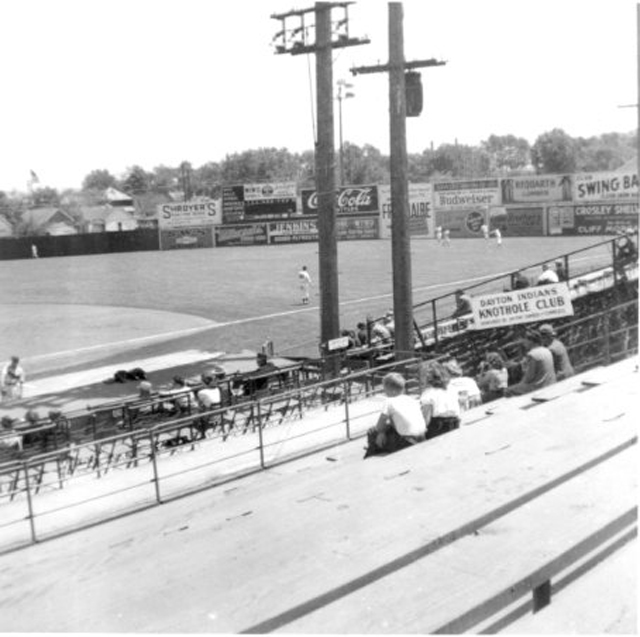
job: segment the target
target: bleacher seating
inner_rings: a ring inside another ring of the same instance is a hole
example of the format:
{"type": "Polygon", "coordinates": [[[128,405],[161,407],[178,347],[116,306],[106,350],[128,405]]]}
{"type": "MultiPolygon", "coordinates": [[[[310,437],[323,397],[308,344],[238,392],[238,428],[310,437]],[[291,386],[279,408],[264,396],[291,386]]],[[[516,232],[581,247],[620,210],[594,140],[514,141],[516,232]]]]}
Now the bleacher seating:
{"type": "MultiPolygon", "coordinates": [[[[386,344],[369,350],[346,352],[344,367],[370,370],[343,383],[317,384],[318,377],[324,372],[324,361],[308,361],[263,373],[230,376],[222,380],[223,408],[210,413],[199,413],[192,393],[202,386],[197,378],[185,393],[189,397],[185,405],[178,394],[164,395],[156,393],[146,400],[135,396],[64,415],[54,423],[45,419],[33,426],[22,430],[24,445],[23,451],[4,450],[0,456],[0,474],[13,475],[10,463],[27,460],[53,450],[68,448],[66,465],[68,472],[106,468],[123,457],[133,466],[139,464],[145,432],[166,423],[159,436],[159,444],[174,448],[184,445],[192,448],[206,436],[215,436],[224,441],[231,436],[243,435],[300,418],[305,411],[318,405],[327,406],[368,395],[378,387],[385,372],[383,365],[393,360],[393,344],[386,344]]],[[[637,334],[637,277],[615,278],[610,267],[591,273],[584,273],[571,282],[575,295],[574,304],[575,316],[555,321],[555,326],[570,352],[577,370],[617,360],[638,351],[637,334]],[[606,352],[603,346],[603,334],[607,340],[606,352]]],[[[448,338],[432,339],[429,345],[415,352],[422,359],[455,357],[467,375],[475,376],[479,363],[490,350],[502,351],[508,359],[515,355],[521,326],[479,332],[468,330],[465,321],[454,320],[452,329],[441,323],[442,335],[448,334],[448,338]]],[[[411,390],[417,393],[419,389],[416,369],[404,368],[411,390]]],[[[42,470],[61,473],[60,459],[51,460],[55,467],[42,470]]]]}
{"type": "MultiPolygon", "coordinates": [[[[28,573],[14,583],[17,608],[35,608],[34,617],[62,633],[90,628],[97,632],[160,632],[168,627],[185,632],[263,633],[281,631],[300,633],[481,633],[509,627],[510,618],[551,605],[569,581],[590,572],[588,568],[636,537],[637,373],[632,360],[570,378],[541,393],[554,391],[559,395],[536,401],[526,395],[503,403],[510,408],[493,412],[488,419],[397,453],[361,461],[359,440],[319,456],[301,459],[274,472],[164,507],[160,513],[131,517],[82,536],[82,542],[63,542],[51,547],[48,559],[21,563],[19,554],[3,556],[9,568],[27,567],[28,573]],[[42,567],[55,571],[56,582],[48,582],[46,617],[41,617],[32,585],[42,567]],[[109,589],[110,605],[88,603],[119,573],[136,573],[136,595],[126,586],[109,589]],[[68,599],[68,574],[81,567],[83,585],[73,592],[78,612],[67,613],[61,600],[68,599]],[[185,589],[176,604],[157,605],[156,600],[166,593],[167,580],[185,589]],[[118,547],[109,555],[110,569],[91,567],[104,562],[103,546],[118,547]],[[162,556],[162,574],[156,567],[157,556],[162,556]]],[[[8,614],[6,630],[42,629],[38,623],[18,612],[8,614]]]]}

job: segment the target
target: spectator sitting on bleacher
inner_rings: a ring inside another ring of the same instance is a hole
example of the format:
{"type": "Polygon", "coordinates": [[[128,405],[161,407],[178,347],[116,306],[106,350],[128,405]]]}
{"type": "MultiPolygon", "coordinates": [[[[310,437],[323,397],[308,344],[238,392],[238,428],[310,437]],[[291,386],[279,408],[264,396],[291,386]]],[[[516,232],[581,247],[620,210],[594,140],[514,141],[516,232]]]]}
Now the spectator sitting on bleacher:
{"type": "Polygon", "coordinates": [[[558,276],[554,270],[547,264],[542,265],[542,272],[539,276],[536,283],[538,285],[543,285],[555,283],[559,282],[558,276]]]}
{"type": "Polygon", "coordinates": [[[443,365],[436,361],[429,361],[424,368],[424,380],[427,388],[421,393],[420,401],[423,416],[426,426],[426,438],[430,439],[456,429],[460,426],[460,407],[457,390],[449,387],[449,376],[443,365]]]}
{"type": "Polygon", "coordinates": [[[263,391],[268,389],[271,376],[279,369],[270,361],[265,353],[259,352],[256,357],[257,369],[246,376],[247,380],[244,393],[251,396],[255,391],[263,391]]]}
{"type": "Polygon", "coordinates": [[[508,386],[508,373],[503,357],[497,352],[488,352],[484,360],[480,366],[480,372],[476,379],[478,385],[481,391],[483,404],[503,397],[508,386]]]}
{"type": "Polygon", "coordinates": [[[528,278],[521,272],[516,272],[512,277],[512,290],[524,289],[530,287],[530,282],[528,278]]]}
{"type": "Polygon", "coordinates": [[[357,345],[361,347],[362,346],[366,346],[368,343],[368,336],[366,326],[366,324],[360,321],[357,325],[356,337],[357,345]]]}
{"type": "Polygon", "coordinates": [[[371,329],[371,344],[387,343],[391,341],[391,334],[389,330],[383,321],[379,320],[374,323],[371,329]]]}
{"type": "Polygon", "coordinates": [[[147,381],[142,381],[138,386],[138,392],[139,398],[144,399],[151,398],[152,394],[152,386],[151,382],[147,381]]]}
{"type": "Polygon", "coordinates": [[[348,344],[346,349],[352,349],[357,347],[357,343],[355,331],[345,329],[341,331],[341,337],[348,337],[348,344]]]}
{"type": "Polygon", "coordinates": [[[557,275],[559,282],[564,282],[568,281],[568,273],[564,266],[563,261],[559,260],[555,262],[555,271],[557,275]]]}
{"type": "Polygon", "coordinates": [[[10,449],[14,449],[21,452],[23,448],[22,436],[14,431],[14,419],[9,416],[3,416],[0,422],[0,447],[10,449]]]}
{"type": "Polygon", "coordinates": [[[481,404],[481,392],[476,382],[472,377],[464,376],[463,371],[456,359],[450,359],[442,365],[448,373],[450,377],[448,388],[457,391],[461,412],[481,404]]]}
{"type": "Polygon", "coordinates": [[[565,345],[557,338],[555,330],[551,324],[544,324],[538,328],[542,340],[542,344],[550,350],[553,356],[554,368],[556,375],[558,381],[573,376],[575,372],[573,368],[565,345]]]}
{"type": "Polygon", "coordinates": [[[408,447],[425,439],[425,425],[418,400],[404,393],[405,381],[399,373],[388,373],[383,379],[383,384],[386,400],[376,425],[367,432],[368,446],[364,457],[384,453],[390,453],[408,447]]]}
{"type": "Polygon", "coordinates": [[[392,339],[395,334],[395,327],[394,314],[392,310],[389,310],[386,314],[384,320],[384,324],[390,335],[392,339]]]}
{"type": "Polygon", "coordinates": [[[556,378],[552,353],[548,348],[543,346],[541,337],[539,333],[531,330],[526,332],[523,343],[526,353],[523,363],[523,377],[521,381],[515,385],[508,387],[505,393],[509,396],[522,395],[543,388],[556,382],[556,378]]]}
{"type": "Polygon", "coordinates": [[[25,414],[24,419],[28,426],[29,427],[34,427],[38,425],[41,419],[39,413],[34,409],[28,409],[25,414]]]}
{"type": "Polygon", "coordinates": [[[192,393],[186,381],[183,377],[177,375],[173,377],[173,388],[159,392],[159,396],[163,398],[169,398],[176,397],[171,402],[163,403],[163,408],[169,411],[179,411],[184,412],[189,410],[191,402],[192,393]]]}
{"type": "Polygon", "coordinates": [[[206,411],[220,407],[222,400],[221,390],[216,384],[215,379],[209,375],[203,375],[202,380],[204,387],[196,392],[196,397],[201,410],[206,411]]]}
{"type": "Polygon", "coordinates": [[[470,297],[466,294],[464,290],[460,289],[455,292],[455,296],[456,308],[453,314],[452,313],[452,318],[455,318],[467,315],[472,313],[471,301],[470,297]]]}
{"type": "Polygon", "coordinates": [[[626,279],[626,273],[625,268],[630,265],[637,263],[638,255],[637,248],[629,236],[623,233],[622,237],[617,240],[615,252],[614,267],[617,273],[626,279]]]}

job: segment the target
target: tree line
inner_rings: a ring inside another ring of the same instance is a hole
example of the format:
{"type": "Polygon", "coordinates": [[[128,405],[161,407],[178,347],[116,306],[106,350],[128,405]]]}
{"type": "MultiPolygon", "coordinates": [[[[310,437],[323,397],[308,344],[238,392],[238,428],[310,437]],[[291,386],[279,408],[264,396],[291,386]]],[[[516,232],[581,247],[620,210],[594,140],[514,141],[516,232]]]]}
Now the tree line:
{"type": "MultiPolygon", "coordinates": [[[[79,202],[88,205],[99,203],[106,188],[114,187],[133,197],[149,193],[166,194],[178,192],[188,199],[194,196],[219,197],[222,184],[238,184],[271,181],[295,181],[300,188],[314,187],[314,150],[294,154],[285,148],[257,148],[229,154],[220,162],[210,161],[196,168],[186,161],[175,167],[160,165],[148,171],[137,165],[129,167],[122,176],[117,177],[105,169],[92,170],[83,180],[81,191],[60,191],[49,187],[37,188],[27,197],[0,192],[0,212],[12,220],[26,207],[61,206],[74,216],[79,214],[79,202]]],[[[408,155],[408,178],[413,183],[446,179],[496,177],[528,173],[549,174],[616,170],[636,155],[637,133],[608,133],[587,138],[572,137],[560,128],[540,134],[532,146],[526,139],[512,135],[492,135],[478,145],[445,144],[408,155]]],[[[342,174],[346,184],[389,183],[389,157],[370,144],[360,146],[346,141],[341,152],[336,152],[336,171],[338,183],[342,174]]]]}

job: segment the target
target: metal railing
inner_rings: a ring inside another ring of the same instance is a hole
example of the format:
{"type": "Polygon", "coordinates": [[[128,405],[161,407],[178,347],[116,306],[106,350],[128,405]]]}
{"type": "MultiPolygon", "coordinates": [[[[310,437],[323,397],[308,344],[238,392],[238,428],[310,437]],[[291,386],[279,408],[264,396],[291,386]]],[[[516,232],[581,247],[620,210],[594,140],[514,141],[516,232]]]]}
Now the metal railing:
{"type": "Polygon", "coordinates": [[[143,429],[134,429],[88,442],[0,464],[0,545],[5,544],[2,535],[13,535],[17,544],[31,543],[131,511],[162,503],[188,493],[258,471],[364,435],[379,410],[361,399],[381,393],[381,378],[389,371],[402,371],[410,380],[407,390],[417,392],[417,358],[383,366],[256,400],[198,413],[143,429]],[[83,508],[85,513],[74,516],[69,512],[83,508]],[[171,458],[180,456],[180,462],[173,462],[171,458]],[[196,453],[182,454],[187,449],[196,453]]]}
{"type": "MultiPolygon", "coordinates": [[[[615,284],[620,277],[620,271],[618,259],[618,244],[621,237],[613,237],[602,242],[533,264],[505,275],[490,276],[477,283],[463,287],[467,294],[485,294],[505,291],[513,288],[513,278],[518,272],[534,284],[543,264],[555,261],[562,261],[567,277],[576,281],[585,274],[611,267],[612,279],[615,284]]],[[[438,339],[464,330],[467,324],[451,318],[456,308],[454,290],[444,294],[414,304],[414,321],[426,339],[434,339],[437,345],[438,339]]],[[[638,239],[638,230],[629,235],[637,251],[638,239]]],[[[383,316],[372,321],[382,320],[383,316]]]]}
{"type": "MultiPolygon", "coordinates": [[[[125,421],[119,431],[95,429],[96,439],[27,457],[18,457],[0,464],[0,544],[6,544],[3,535],[18,535],[17,543],[28,543],[130,511],[153,505],[291,460],[300,456],[362,436],[373,423],[380,406],[362,399],[381,393],[381,379],[388,371],[401,371],[408,380],[408,393],[419,392],[418,367],[423,358],[415,358],[394,362],[322,382],[297,387],[274,395],[263,395],[256,400],[236,403],[212,411],[198,412],[140,429],[130,428],[125,421]],[[75,517],[68,512],[83,508],[84,513],[75,517]],[[182,450],[197,451],[183,455],[182,450]],[[101,480],[108,473],[111,479],[101,480]]],[[[638,301],[636,299],[557,327],[567,346],[577,371],[600,364],[614,362],[638,351],[638,301]]],[[[95,414],[90,416],[86,426],[95,428],[95,414]]]]}

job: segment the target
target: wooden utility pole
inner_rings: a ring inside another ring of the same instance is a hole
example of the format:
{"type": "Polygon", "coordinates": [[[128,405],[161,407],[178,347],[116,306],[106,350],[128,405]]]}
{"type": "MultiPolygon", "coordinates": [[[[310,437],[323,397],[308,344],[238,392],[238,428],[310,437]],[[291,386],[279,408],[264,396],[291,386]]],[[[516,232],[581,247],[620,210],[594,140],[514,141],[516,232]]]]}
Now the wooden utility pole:
{"type": "Polygon", "coordinates": [[[316,152],[316,183],[318,207],[318,221],[320,302],[321,342],[325,343],[339,336],[339,295],[336,218],[335,201],[335,163],[334,140],[333,88],[331,32],[331,5],[325,2],[317,2],[315,6],[317,107],[317,126],[318,138],[316,152]]]}
{"type": "Polygon", "coordinates": [[[389,64],[351,68],[352,74],[389,72],[390,149],[392,258],[396,360],[401,360],[413,356],[414,348],[413,328],[412,277],[409,226],[408,170],[406,135],[406,123],[407,109],[405,79],[405,71],[416,68],[445,65],[445,63],[434,59],[408,62],[404,60],[403,15],[402,4],[398,2],[389,2],[389,64]]]}
{"type": "Polygon", "coordinates": [[[325,346],[329,341],[339,336],[339,298],[337,252],[335,161],[334,139],[332,49],[369,43],[368,39],[358,39],[349,37],[348,8],[354,2],[316,2],[313,9],[298,10],[271,16],[281,22],[281,29],[275,37],[277,53],[303,54],[316,53],[317,117],[317,140],[315,157],[316,169],[316,186],[318,206],[318,230],[321,342],[325,346]],[[304,18],[310,12],[315,12],[315,27],[305,25],[304,18]],[[334,23],[332,17],[332,9],[342,10],[343,17],[334,23]],[[315,29],[315,42],[310,41],[309,32],[315,29]],[[295,27],[290,28],[291,19],[296,20],[295,27]]]}
{"type": "Polygon", "coordinates": [[[406,135],[406,109],[403,26],[403,8],[401,3],[393,2],[389,4],[389,105],[390,127],[390,167],[392,212],[391,219],[392,241],[393,286],[396,358],[409,358],[414,350],[412,280],[410,241],[408,226],[409,220],[408,183],[407,177],[408,169],[406,135]]]}

